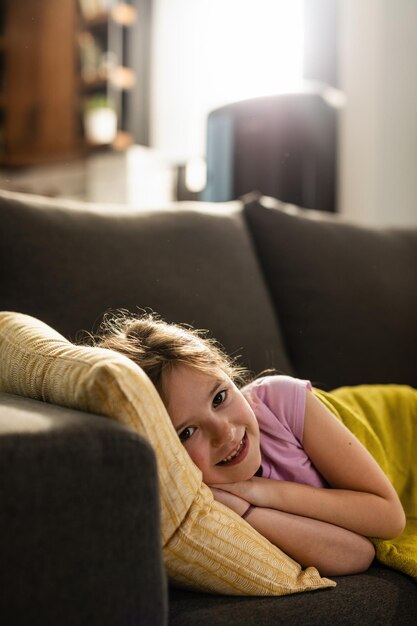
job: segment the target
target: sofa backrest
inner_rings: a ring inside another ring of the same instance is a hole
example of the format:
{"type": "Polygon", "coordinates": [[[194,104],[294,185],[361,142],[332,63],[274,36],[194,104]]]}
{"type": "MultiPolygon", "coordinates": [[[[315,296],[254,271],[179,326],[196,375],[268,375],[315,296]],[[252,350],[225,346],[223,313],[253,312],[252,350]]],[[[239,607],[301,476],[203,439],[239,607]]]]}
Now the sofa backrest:
{"type": "Polygon", "coordinates": [[[95,330],[106,310],[124,308],[134,312],[138,309],[152,309],[169,321],[190,323],[198,328],[206,328],[233,355],[242,355],[241,361],[254,372],[273,366],[286,373],[292,373],[270,299],[239,204],[202,204],[182,203],[159,210],[145,211],[128,210],[122,207],[99,207],[85,204],[0,191],[0,310],[14,310],[37,317],[71,340],[79,339],[79,330],[95,330]]]}
{"type": "Polygon", "coordinates": [[[289,356],[298,376],[311,379],[316,385],[328,389],[344,385],[394,383],[417,386],[417,228],[373,227],[350,223],[328,213],[304,210],[269,198],[261,198],[245,203],[245,214],[274,304],[276,314],[284,335],[289,356]]]}

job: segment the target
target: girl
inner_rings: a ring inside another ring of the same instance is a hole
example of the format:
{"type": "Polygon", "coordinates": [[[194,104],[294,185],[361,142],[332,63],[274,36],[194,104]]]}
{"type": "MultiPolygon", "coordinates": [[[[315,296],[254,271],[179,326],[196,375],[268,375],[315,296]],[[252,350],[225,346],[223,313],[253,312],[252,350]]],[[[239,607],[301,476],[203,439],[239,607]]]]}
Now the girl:
{"type": "Polygon", "coordinates": [[[201,471],[203,480],[211,489],[215,498],[243,517],[258,531],[304,567],[313,565],[324,575],[350,574],[367,570],[374,557],[374,547],[367,537],[392,538],[401,533],[405,524],[404,511],[395,490],[374,459],[354,436],[315,395],[309,382],[285,376],[264,376],[244,385],[246,373],[229,359],[213,341],[204,337],[201,332],[182,325],[169,324],[149,314],[138,318],[119,315],[107,317],[97,345],[119,352],[132,359],[147,373],[161,396],[180,439],[191,458],[201,471]]]}

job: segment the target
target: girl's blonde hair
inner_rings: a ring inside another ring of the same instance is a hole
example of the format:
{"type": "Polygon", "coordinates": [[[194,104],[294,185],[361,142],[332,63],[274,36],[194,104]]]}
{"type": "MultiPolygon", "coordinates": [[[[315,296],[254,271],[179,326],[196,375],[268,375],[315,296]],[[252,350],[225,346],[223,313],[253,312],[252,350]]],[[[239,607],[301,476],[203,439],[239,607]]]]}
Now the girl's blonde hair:
{"type": "Polygon", "coordinates": [[[235,383],[244,384],[246,376],[246,370],[238,365],[227,355],[216,341],[207,337],[207,331],[197,330],[185,324],[168,323],[153,313],[145,313],[136,317],[127,311],[120,311],[106,315],[95,339],[95,345],[115,351],[128,357],[143,369],[160,393],[162,393],[163,375],[167,373],[178,364],[184,364],[210,375],[215,375],[216,370],[220,370],[227,374],[235,383]]]}

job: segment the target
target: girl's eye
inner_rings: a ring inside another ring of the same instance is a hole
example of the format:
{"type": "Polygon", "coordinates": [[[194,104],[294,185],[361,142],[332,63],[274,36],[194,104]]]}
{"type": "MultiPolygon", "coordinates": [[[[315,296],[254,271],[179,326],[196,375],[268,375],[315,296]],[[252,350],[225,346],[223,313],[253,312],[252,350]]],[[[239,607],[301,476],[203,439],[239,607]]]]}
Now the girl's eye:
{"type": "Polygon", "coordinates": [[[194,433],[196,429],[195,427],[187,427],[179,433],[179,437],[182,442],[183,442],[189,439],[194,433]]]}
{"type": "Polygon", "coordinates": [[[214,407],[216,407],[220,405],[225,401],[226,397],[226,391],[224,390],[219,392],[218,392],[213,399],[213,403],[214,407]]]}

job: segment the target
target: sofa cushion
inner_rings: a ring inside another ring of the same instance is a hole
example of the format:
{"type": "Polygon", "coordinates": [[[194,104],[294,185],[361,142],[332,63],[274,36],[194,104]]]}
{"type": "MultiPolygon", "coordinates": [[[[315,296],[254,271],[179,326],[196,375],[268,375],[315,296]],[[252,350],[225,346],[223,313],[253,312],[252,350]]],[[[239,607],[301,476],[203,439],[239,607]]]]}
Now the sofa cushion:
{"type": "Polygon", "coordinates": [[[168,321],[189,323],[196,327],[208,329],[230,354],[242,355],[242,363],[256,372],[267,367],[275,367],[286,373],[291,373],[267,289],[257,262],[239,203],[220,204],[182,203],[159,210],[136,210],[110,206],[106,208],[87,204],[5,192],[0,192],[0,310],[15,310],[32,315],[51,325],[68,338],[75,339],[80,328],[90,332],[107,309],[125,308],[135,313],[138,308],[152,309],[168,321]]]}
{"type": "Polygon", "coordinates": [[[299,565],[270,543],[230,509],[215,501],[209,488],[201,482],[201,473],[189,458],[176,433],[158,393],[144,372],[132,361],[116,353],[96,347],[74,346],[47,325],[31,317],[18,313],[1,312],[0,317],[0,390],[110,417],[135,430],[149,441],[155,452],[157,460],[161,509],[161,529],[164,560],[169,577],[181,585],[204,591],[232,594],[263,595],[281,595],[335,585],[331,581],[321,578],[315,568],[301,569],[299,565]]]}
{"type": "Polygon", "coordinates": [[[330,214],[300,209],[268,198],[261,198],[247,202],[244,210],[284,334],[288,353],[299,377],[313,379],[316,386],[327,388],[364,383],[401,383],[417,386],[416,350],[417,340],[417,229],[367,227],[345,222],[330,214]]]}
{"type": "Polygon", "coordinates": [[[186,591],[171,588],[169,602],[169,626],[239,626],[243,624],[265,626],[390,626],[396,624],[403,626],[415,626],[415,613],[417,590],[414,580],[404,574],[382,566],[376,562],[364,574],[336,577],[337,587],[329,593],[320,593],[272,598],[239,597],[230,602],[230,598],[186,591]]]}

